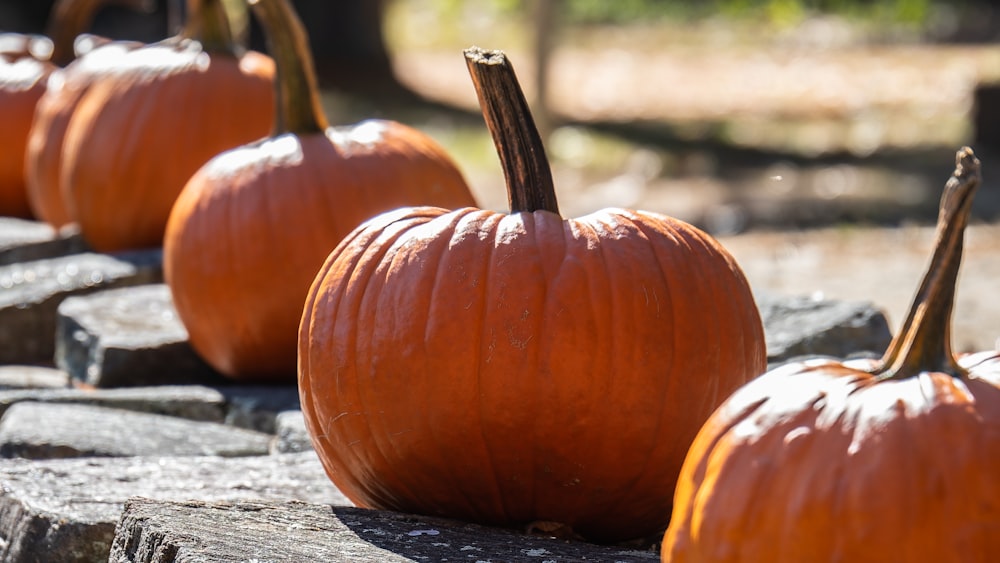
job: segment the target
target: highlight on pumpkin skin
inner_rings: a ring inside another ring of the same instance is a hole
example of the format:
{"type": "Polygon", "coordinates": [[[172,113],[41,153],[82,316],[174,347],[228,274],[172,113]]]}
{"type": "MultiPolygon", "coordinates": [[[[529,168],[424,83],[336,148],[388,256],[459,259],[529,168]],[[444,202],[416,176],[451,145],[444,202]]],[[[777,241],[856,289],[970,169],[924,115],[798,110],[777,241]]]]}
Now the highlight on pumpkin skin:
{"type": "Polygon", "coordinates": [[[703,426],[686,457],[677,488],[670,525],[663,539],[661,554],[664,563],[839,560],[862,562],[901,561],[924,562],[989,560],[988,554],[1000,553],[1000,386],[1000,350],[954,356],[949,343],[951,315],[962,250],[963,232],[969,221],[972,199],[980,181],[979,162],[969,148],[957,152],[956,167],[943,192],[933,254],[908,314],[882,359],[849,360],[815,359],[789,363],[768,372],[734,392],[703,426]]]}
{"type": "Polygon", "coordinates": [[[357,505],[526,529],[545,529],[600,542],[615,542],[663,533],[679,466],[699,426],[728,393],[766,368],[763,328],[748,283],[735,261],[714,238],[684,222],[655,213],[609,208],[578,218],[561,218],[543,146],[510,64],[501,51],[468,50],[466,62],[505,175],[510,211],[408,207],[374,216],[344,238],[317,274],[304,305],[299,334],[299,386],[303,412],[316,450],[330,479],[357,505]]]}

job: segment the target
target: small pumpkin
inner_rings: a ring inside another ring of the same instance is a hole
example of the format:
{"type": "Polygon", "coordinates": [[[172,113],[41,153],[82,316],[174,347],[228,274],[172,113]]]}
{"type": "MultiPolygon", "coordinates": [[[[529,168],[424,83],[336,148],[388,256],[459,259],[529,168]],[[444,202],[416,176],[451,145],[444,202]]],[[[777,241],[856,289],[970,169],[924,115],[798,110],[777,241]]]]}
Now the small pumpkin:
{"type": "Polygon", "coordinates": [[[188,19],[182,32],[176,37],[128,51],[116,59],[116,69],[93,80],[75,106],[63,137],[59,186],[71,219],[78,224],[83,237],[94,250],[106,252],[161,245],[169,211],[187,180],[199,167],[220,152],[266,136],[272,127],[274,65],[270,57],[254,51],[244,51],[233,42],[222,0],[188,0],[188,19]]]}
{"type": "Polygon", "coordinates": [[[373,215],[400,206],[424,203],[454,208],[476,204],[460,172],[445,151],[424,133],[396,122],[369,120],[352,127],[330,128],[322,109],[304,27],[286,0],[256,0],[251,5],[266,32],[278,72],[277,131],[269,138],[219,154],[197,171],[187,183],[174,206],[168,222],[164,245],[164,274],[193,347],[212,367],[237,380],[295,380],[297,328],[308,287],[330,251],[356,226],[373,215]]]}
{"type": "Polygon", "coordinates": [[[502,52],[467,49],[467,63],[506,176],[511,213],[479,209],[404,208],[375,217],[348,235],[329,257],[311,287],[301,321],[299,339],[299,386],[303,413],[316,450],[331,480],[357,505],[574,534],[596,541],[615,541],[661,533],[667,523],[674,476],[697,429],[725,396],[766,367],[762,324],[745,277],[732,257],[712,237],[679,220],[649,212],[610,208],[574,220],[561,218],[545,153],[510,63],[502,52]]]}
{"type": "MultiPolygon", "coordinates": [[[[51,73],[74,59],[74,39],[89,27],[92,18],[99,8],[114,0],[61,0],[54,5],[48,24],[49,37],[9,33],[0,36],[0,121],[3,125],[3,134],[0,138],[0,215],[27,218],[33,217],[26,192],[24,157],[35,106],[46,90],[47,81],[51,73]]],[[[130,5],[136,4],[136,0],[115,0],[115,2],[130,5]]]]}
{"type": "Polygon", "coordinates": [[[995,560],[1000,550],[1000,351],[954,356],[949,341],[955,286],[974,192],[980,182],[979,162],[969,148],[958,151],[956,170],[943,191],[933,257],[905,321],[881,359],[843,361],[814,359],[782,365],[754,380],[733,394],[708,420],[691,447],[679,479],[670,526],[661,544],[664,563],[789,561],[914,562],[983,562],[995,560]]]}

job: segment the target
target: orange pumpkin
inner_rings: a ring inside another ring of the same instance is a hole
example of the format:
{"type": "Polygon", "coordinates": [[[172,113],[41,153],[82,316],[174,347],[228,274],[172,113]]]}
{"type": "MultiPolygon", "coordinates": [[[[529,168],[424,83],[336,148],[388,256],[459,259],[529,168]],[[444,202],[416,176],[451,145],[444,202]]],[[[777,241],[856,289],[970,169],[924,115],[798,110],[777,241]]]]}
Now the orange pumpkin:
{"type": "MultiPolygon", "coordinates": [[[[0,215],[33,218],[26,191],[24,157],[35,106],[46,90],[47,79],[57,66],[64,66],[74,58],[73,40],[87,28],[98,9],[113,0],[61,0],[54,5],[48,25],[49,38],[38,36],[8,33],[0,37],[0,121],[3,125],[3,134],[0,140],[0,215]]],[[[118,3],[130,5],[137,4],[136,0],[114,0],[118,3]]]]}
{"type": "Polygon", "coordinates": [[[118,56],[141,45],[137,42],[111,42],[95,36],[81,37],[98,5],[111,2],[121,4],[139,10],[148,8],[146,0],[62,0],[54,5],[49,27],[52,43],[52,60],[62,68],[55,69],[48,79],[43,93],[36,103],[33,116],[29,113],[30,128],[22,162],[27,201],[33,216],[58,228],[71,222],[59,186],[63,140],[67,125],[78,100],[95,77],[112,72],[118,68],[118,56]],[[73,59],[74,50],[79,57],[73,59]]]}
{"type": "Polygon", "coordinates": [[[93,249],[104,252],[161,245],[170,209],[187,180],[200,166],[222,151],[268,135],[272,125],[274,63],[268,56],[251,51],[243,53],[233,42],[221,0],[188,0],[188,20],[180,36],[125,52],[116,60],[114,70],[93,80],[75,106],[63,139],[59,184],[70,218],[77,222],[84,238],[93,249]]]}
{"type": "Polygon", "coordinates": [[[574,220],[560,217],[545,153],[512,70],[503,53],[469,49],[466,59],[507,178],[510,214],[471,208],[450,211],[429,207],[405,208],[375,217],[348,236],[331,254],[310,289],[299,330],[299,382],[302,407],[315,449],[333,482],[358,505],[441,516],[497,525],[555,529],[597,541],[615,541],[661,532],[667,523],[674,476],[697,429],[726,395],[766,367],[763,329],[749,286],[734,259],[710,236],[681,221],[652,212],[606,209],[574,220]]]}
{"type": "Polygon", "coordinates": [[[671,523],[661,545],[664,563],[789,561],[912,562],[984,562],[996,560],[1000,547],[1000,351],[954,357],[949,344],[950,323],[964,231],[979,178],[979,163],[969,148],[958,152],[956,169],[943,194],[933,258],[905,322],[881,360],[836,361],[817,358],[778,367],[741,388],[716,411],[698,435],[685,462],[677,488],[671,523]]]}
{"type": "Polygon", "coordinates": [[[45,80],[53,68],[50,64],[28,57],[22,57],[12,61],[0,56],[0,121],[3,125],[3,132],[0,138],[0,215],[27,218],[32,217],[26,196],[23,165],[26,142],[35,105],[45,90],[45,80]]]}
{"type": "Polygon", "coordinates": [[[184,188],[170,215],[164,243],[165,276],[193,347],[217,370],[235,379],[295,380],[296,370],[296,337],[302,306],[310,284],[328,254],[347,233],[374,214],[403,205],[424,203],[456,208],[476,203],[455,164],[431,138],[402,124],[386,121],[367,121],[350,128],[330,128],[322,111],[304,29],[286,0],[259,0],[252,5],[267,33],[278,70],[278,131],[267,139],[219,154],[195,173],[184,188]]]}

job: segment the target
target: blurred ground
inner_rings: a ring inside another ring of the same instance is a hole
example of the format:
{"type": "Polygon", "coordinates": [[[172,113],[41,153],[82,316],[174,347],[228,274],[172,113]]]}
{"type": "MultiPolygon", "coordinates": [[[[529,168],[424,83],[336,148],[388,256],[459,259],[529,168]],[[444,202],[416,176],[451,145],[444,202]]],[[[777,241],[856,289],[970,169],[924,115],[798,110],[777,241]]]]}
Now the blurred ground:
{"type": "MultiPolygon", "coordinates": [[[[736,256],[754,287],[790,293],[872,301],[884,308],[894,329],[904,316],[930,254],[940,189],[953,168],[955,149],[973,141],[974,91],[978,85],[1000,82],[1000,45],[869,44],[835,22],[818,20],[782,35],[755,42],[708,26],[697,29],[639,28],[594,30],[564,38],[552,55],[547,105],[555,124],[546,141],[563,214],[574,217],[607,206],[642,208],[679,217],[712,232],[736,256]]],[[[988,147],[975,147],[983,163],[985,183],[977,196],[955,311],[954,346],[963,351],[1000,347],[1000,192],[993,178],[1000,177],[1000,155],[988,147]]],[[[473,45],[507,50],[530,101],[537,89],[532,53],[516,42],[513,48],[459,37],[444,45],[405,37],[395,43],[394,65],[401,82],[427,98],[475,113],[479,110],[460,49],[473,45]]],[[[456,155],[483,206],[501,210],[506,206],[503,178],[482,123],[438,116],[420,125],[456,155]]]]}

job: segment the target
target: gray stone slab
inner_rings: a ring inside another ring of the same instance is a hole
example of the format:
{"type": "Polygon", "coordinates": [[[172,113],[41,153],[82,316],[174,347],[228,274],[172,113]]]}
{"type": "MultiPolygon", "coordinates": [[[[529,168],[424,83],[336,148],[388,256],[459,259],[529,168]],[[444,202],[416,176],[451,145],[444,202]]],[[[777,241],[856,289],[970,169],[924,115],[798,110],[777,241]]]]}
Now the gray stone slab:
{"type": "Polygon", "coordinates": [[[893,338],[884,312],[870,302],[817,299],[807,296],[787,296],[769,293],[757,292],[755,296],[764,326],[769,364],[775,364],[800,356],[819,355],[843,358],[871,352],[883,352],[893,338]]]}
{"type": "Polygon", "coordinates": [[[149,250],[112,255],[85,253],[0,266],[0,364],[52,362],[55,348],[56,312],[58,306],[65,298],[102,289],[162,281],[162,251],[149,250]]]}
{"type": "Polygon", "coordinates": [[[514,531],[480,526],[441,519],[337,506],[333,507],[300,502],[166,502],[134,497],[126,503],[110,552],[109,561],[137,563],[175,563],[186,561],[205,563],[242,562],[304,562],[309,561],[367,563],[386,563],[424,561],[448,561],[528,563],[561,562],[647,563],[659,561],[659,555],[653,551],[604,546],[522,534],[514,531]]]}
{"type": "Polygon", "coordinates": [[[292,410],[278,413],[275,423],[276,428],[275,437],[271,444],[271,453],[292,453],[309,451],[314,449],[311,439],[306,427],[302,410],[292,410]]]}
{"type": "Polygon", "coordinates": [[[68,372],[74,379],[95,387],[116,387],[187,383],[220,384],[227,381],[201,359],[190,345],[187,332],[176,312],[169,289],[165,284],[159,283],[113,289],[67,298],[58,306],[55,352],[56,365],[68,372]]]}
{"type": "Polygon", "coordinates": [[[77,253],[86,252],[86,246],[75,225],[58,230],[43,222],[6,217],[0,217],[0,265],[36,260],[77,253]]]}
{"type": "Polygon", "coordinates": [[[53,389],[66,388],[70,386],[69,374],[62,370],[42,366],[22,365],[1,365],[0,370],[0,391],[9,390],[53,389]]]}
{"type": "Polygon", "coordinates": [[[205,457],[95,458],[38,461],[0,460],[0,560],[9,563],[76,563],[107,562],[115,526],[129,497],[139,496],[153,499],[183,501],[297,500],[336,505],[350,504],[327,478],[314,453],[238,458],[205,457]]]}
{"type": "Polygon", "coordinates": [[[225,457],[267,455],[271,435],[246,429],[210,422],[198,422],[175,417],[80,404],[56,404],[21,402],[10,407],[0,420],[0,457],[42,459],[95,456],[112,457],[160,455],[185,456],[217,455],[225,457]]]}
{"type": "Polygon", "coordinates": [[[77,388],[0,390],[0,417],[13,404],[24,402],[85,404],[165,415],[200,421],[225,422],[227,408],[224,396],[215,389],[192,385],[140,387],[113,389],[83,389],[77,388]]]}
{"type": "Polygon", "coordinates": [[[227,407],[226,422],[235,426],[252,429],[271,434],[277,433],[276,420],[280,412],[300,409],[300,399],[297,385],[229,385],[215,387],[225,398],[227,407]]]}

